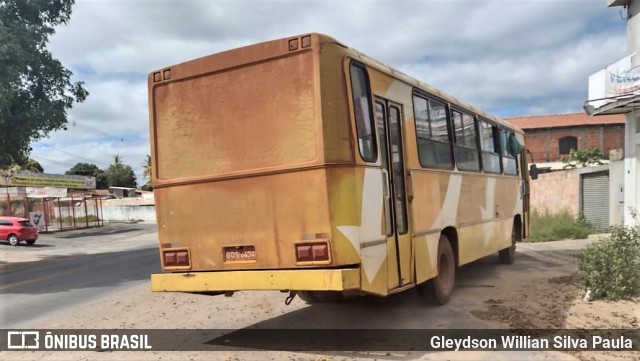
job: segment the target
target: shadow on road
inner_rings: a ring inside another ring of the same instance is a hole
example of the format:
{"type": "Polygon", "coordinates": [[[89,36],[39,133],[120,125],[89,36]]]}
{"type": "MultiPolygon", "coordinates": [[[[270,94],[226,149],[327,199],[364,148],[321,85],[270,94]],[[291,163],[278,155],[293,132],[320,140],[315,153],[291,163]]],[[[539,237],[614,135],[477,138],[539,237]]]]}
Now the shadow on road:
{"type": "MultiPolygon", "coordinates": [[[[569,309],[578,291],[572,282],[575,271],[575,250],[554,250],[535,252],[519,253],[515,265],[500,265],[494,255],[460,268],[457,273],[456,288],[450,302],[443,306],[433,306],[413,289],[383,298],[365,297],[332,304],[316,304],[263,321],[205,342],[209,345],[242,349],[277,350],[323,350],[323,341],[329,344],[324,350],[345,350],[334,346],[352,342],[353,349],[384,349],[385,342],[393,342],[386,350],[404,349],[396,344],[401,340],[382,340],[371,335],[368,331],[395,329],[401,334],[413,329],[445,330],[458,329],[535,329],[562,328],[569,309]],[[296,329],[302,337],[277,338],[278,332],[273,332],[273,337],[256,338],[251,336],[255,329],[262,330],[296,329]],[[326,330],[335,330],[336,337],[326,338],[326,330]],[[381,344],[373,346],[357,342],[369,342],[381,344]]],[[[418,358],[427,353],[422,351],[400,352],[327,352],[321,353],[335,356],[398,360],[418,358]]],[[[388,331],[382,331],[379,335],[389,335],[388,331]]]]}
{"type": "Polygon", "coordinates": [[[41,261],[10,264],[1,265],[0,278],[3,282],[0,286],[0,294],[40,294],[70,291],[76,289],[103,287],[112,287],[125,282],[149,279],[150,273],[161,272],[158,251],[156,247],[125,251],[84,255],[64,256],[54,256],[41,261]]]}
{"type": "Polygon", "coordinates": [[[122,228],[118,229],[106,228],[95,228],[90,231],[79,231],[72,233],[66,233],[68,234],[60,233],[56,234],[56,238],[69,239],[79,238],[91,236],[101,236],[119,234],[135,231],[141,230],[141,228],[135,227],[130,228],[122,228]]]}
{"type": "Polygon", "coordinates": [[[54,245],[44,243],[40,243],[36,241],[37,242],[32,245],[28,245],[27,243],[21,242],[17,245],[16,246],[12,246],[7,243],[0,243],[0,246],[15,247],[37,248],[43,248],[50,247],[54,247],[54,245]]]}

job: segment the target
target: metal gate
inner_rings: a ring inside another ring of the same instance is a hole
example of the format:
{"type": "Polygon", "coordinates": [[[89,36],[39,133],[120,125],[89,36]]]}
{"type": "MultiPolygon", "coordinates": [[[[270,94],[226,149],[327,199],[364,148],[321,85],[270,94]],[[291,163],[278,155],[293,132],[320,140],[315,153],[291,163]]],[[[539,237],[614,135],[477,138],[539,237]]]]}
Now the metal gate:
{"type": "Polygon", "coordinates": [[[603,230],[609,227],[609,174],[607,170],[600,172],[589,173],[581,175],[581,181],[580,210],[588,222],[598,230],[603,230]]]}

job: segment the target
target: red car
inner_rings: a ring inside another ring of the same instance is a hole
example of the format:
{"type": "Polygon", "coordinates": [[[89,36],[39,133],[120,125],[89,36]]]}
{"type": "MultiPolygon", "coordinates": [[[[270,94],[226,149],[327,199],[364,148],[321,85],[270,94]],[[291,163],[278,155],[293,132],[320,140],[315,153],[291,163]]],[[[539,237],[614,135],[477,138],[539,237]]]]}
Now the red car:
{"type": "Polygon", "coordinates": [[[38,228],[32,225],[28,219],[16,217],[0,217],[0,239],[6,239],[10,245],[15,246],[21,241],[25,241],[29,245],[33,245],[38,238],[38,228]]]}

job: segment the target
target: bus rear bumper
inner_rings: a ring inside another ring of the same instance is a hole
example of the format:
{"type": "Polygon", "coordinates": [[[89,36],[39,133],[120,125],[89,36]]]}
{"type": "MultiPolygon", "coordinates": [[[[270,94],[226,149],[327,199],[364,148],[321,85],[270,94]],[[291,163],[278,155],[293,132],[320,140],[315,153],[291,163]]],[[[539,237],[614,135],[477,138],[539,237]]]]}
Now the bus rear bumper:
{"type": "Polygon", "coordinates": [[[151,274],[151,289],[155,292],[196,292],[219,291],[262,290],[309,290],[342,291],[360,288],[360,268],[351,268],[349,269],[311,269],[289,270],[254,270],[175,273],[151,274]]]}

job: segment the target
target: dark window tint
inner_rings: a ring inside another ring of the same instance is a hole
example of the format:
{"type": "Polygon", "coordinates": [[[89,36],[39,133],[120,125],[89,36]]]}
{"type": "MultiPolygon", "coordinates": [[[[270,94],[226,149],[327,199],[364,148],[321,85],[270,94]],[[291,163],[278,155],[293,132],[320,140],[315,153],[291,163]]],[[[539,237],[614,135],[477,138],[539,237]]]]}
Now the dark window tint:
{"type": "Polygon", "coordinates": [[[362,159],[368,162],[375,162],[377,159],[376,141],[374,132],[373,119],[371,112],[371,100],[368,76],[365,68],[361,65],[357,63],[352,63],[350,69],[352,92],[356,124],[356,129],[358,140],[358,146],[362,159]]]}
{"type": "Polygon", "coordinates": [[[571,149],[572,150],[577,150],[577,138],[572,136],[569,136],[559,139],[559,154],[566,155],[570,154],[571,149]]]}
{"type": "Polygon", "coordinates": [[[458,168],[463,170],[480,171],[480,157],[478,147],[475,120],[473,116],[453,110],[452,113],[452,121],[454,126],[455,142],[455,157],[458,168]]]}
{"type": "Polygon", "coordinates": [[[482,155],[483,167],[486,172],[495,173],[500,173],[501,170],[499,148],[499,132],[497,127],[485,121],[481,121],[482,149],[482,155]]]}
{"type": "Polygon", "coordinates": [[[0,220],[0,226],[11,226],[13,225],[11,221],[4,220],[0,220]]]}
{"type": "Polygon", "coordinates": [[[519,152],[519,144],[513,144],[517,141],[513,133],[504,129],[500,129],[499,133],[500,135],[500,148],[502,156],[502,160],[503,172],[506,174],[510,174],[514,175],[518,173],[516,158],[517,152],[519,152]],[[516,151],[516,145],[518,149],[516,151]]]}
{"type": "Polygon", "coordinates": [[[29,222],[31,221],[19,221],[18,223],[23,226],[26,227],[33,227],[33,225],[29,222]]]}
{"type": "Polygon", "coordinates": [[[414,118],[415,118],[419,160],[422,166],[427,167],[448,168],[452,168],[452,160],[450,139],[451,139],[447,122],[446,108],[444,104],[436,101],[426,99],[418,96],[414,96],[414,118]]]}
{"type": "Polygon", "coordinates": [[[397,230],[399,234],[404,234],[408,232],[407,221],[407,216],[405,200],[406,198],[405,194],[404,171],[402,143],[401,118],[399,107],[391,106],[389,109],[389,127],[391,144],[390,151],[393,174],[393,181],[395,200],[395,211],[397,230]]]}
{"type": "MultiPolygon", "coordinates": [[[[389,169],[388,160],[388,150],[386,134],[385,111],[384,105],[379,102],[375,102],[376,121],[377,131],[379,139],[382,167],[385,169],[389,169]]],[[[388,197],[390,190],[386,188],[388,186],[388,182],[386,179],[384,185],[385,200],[384,205],[386,224],[387,236],[391,236],[394,232],[391,212],[392,208],[391,199],[388,197]]]]}

